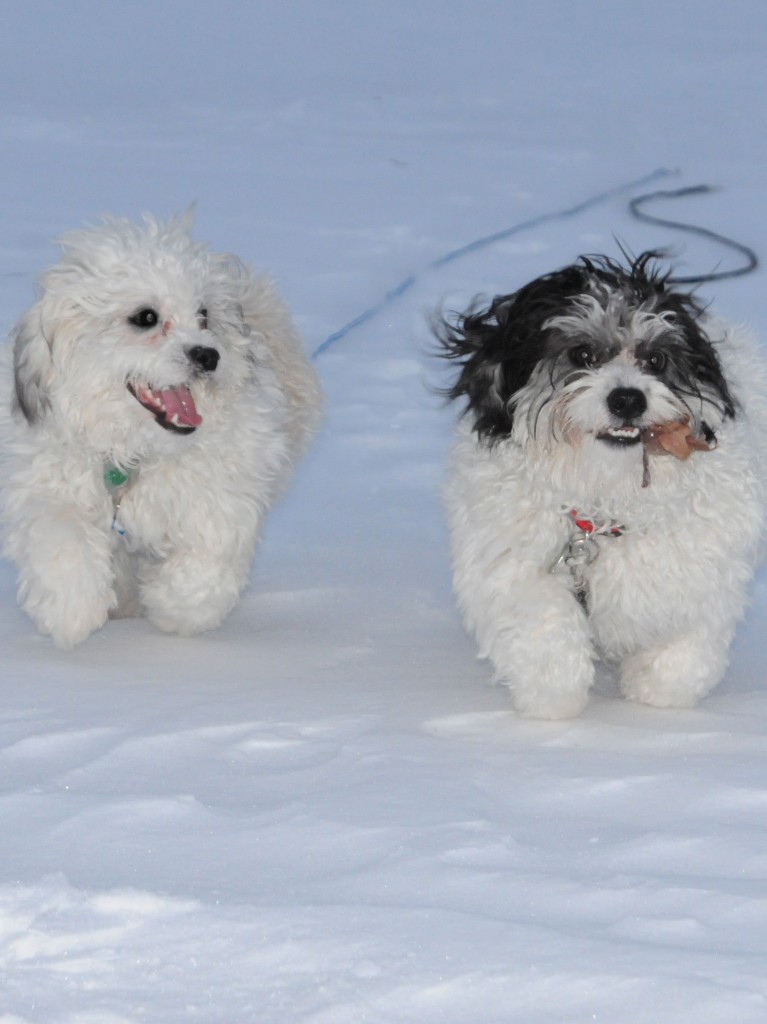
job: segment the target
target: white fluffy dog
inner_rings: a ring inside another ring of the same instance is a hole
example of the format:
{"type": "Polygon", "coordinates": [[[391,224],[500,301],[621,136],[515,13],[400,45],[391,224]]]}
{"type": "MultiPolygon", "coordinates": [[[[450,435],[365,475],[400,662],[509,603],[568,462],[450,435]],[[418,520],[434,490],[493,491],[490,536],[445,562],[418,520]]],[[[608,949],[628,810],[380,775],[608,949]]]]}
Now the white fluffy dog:
{"type": "Polygon", "coordinates": [[[767,432],[767,376],[755,344],[743,333],[709,317],[690,294],[675,289],[646,252],[626,268],[607,258],[584,258],[438,330],[446,355],[460,364],[460,376],[447,393],[468,403],[454,450],[446,497],[452,537],[455,589],[466,621],[522,715],[546,718],[573,717],[585,707],[598,656],[617,666],[624,696],[659,707],[691,707],[721,679],[759,553],[764,519],[763,454],[767,432]]]}
{"type": "Polygon", "coordinates": [[[218,626],[235,605],[247,581],[262,519],[317,425],[320,405],[317,381],[286,310],[267,278],[255,278],[234,256],[213,253],[190,239],[186,219],[161,223],[147,217],[141,225],[118,219],[64,236],[62,260],[43,274],[39,299],[13,331],[13,369],[7,367],[9,393],[2,423],[5,548],[19,569],[19,600],[40,630],[68,649],[115,616],[143,613],[161,630],[189,635],[218,626]]]}

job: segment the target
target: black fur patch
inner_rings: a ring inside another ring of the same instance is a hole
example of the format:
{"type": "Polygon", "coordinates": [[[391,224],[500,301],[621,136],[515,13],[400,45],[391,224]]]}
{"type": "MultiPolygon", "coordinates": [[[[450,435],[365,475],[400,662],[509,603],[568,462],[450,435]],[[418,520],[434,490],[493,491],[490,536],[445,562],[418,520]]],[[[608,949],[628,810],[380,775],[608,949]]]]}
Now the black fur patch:
{"type": "Polygon", "coordinates": [[[584,256],[572,265],[534,280],[514,293],[496,297],[485,310],[476,306],[456,318],[454,324],[443,318],[435,328],[442,355],[461,366],[456,383],[443,392],[451,399],[466,399],[466,411],[473,416],[475,430],[481,439],[492,443],[509,436],[513,425],[513,399],[540,364],[561,359],[563,340],[561,331],[542,327],[549,319],[574,312],[577,297],[591,294],[605,309],[610,297],[618,293],[630,311],[643,307],[650,313],[668,314],[673,327],[674,345],[657,345],[663,352],[665,365],[656,375],[682,399],[703,395],[717,402],[724,416],[733,417],[736,410],[715,351],[699,322],[704,310],[691,293],[668,287],[669,272],[661,273],[655,262],[662,254],[649,250],[625,266],[606,256],[584,256]]]}

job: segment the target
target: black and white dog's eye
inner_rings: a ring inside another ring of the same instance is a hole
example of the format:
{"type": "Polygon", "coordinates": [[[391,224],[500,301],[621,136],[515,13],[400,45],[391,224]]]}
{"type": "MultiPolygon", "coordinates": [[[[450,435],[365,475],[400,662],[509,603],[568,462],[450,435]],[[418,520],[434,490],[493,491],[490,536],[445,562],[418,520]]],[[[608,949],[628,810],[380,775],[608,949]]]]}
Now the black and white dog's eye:
{"type": "Polygon", "coordinates": [[[129,322],[141,329],[149,329],[155,327],[159,322],[159,315],[156,310],[150,307],[143,307],[134,314],[129,317],[129,322]]]}
{"type": "Polygon", "coordinates": [[[592,366],[595,360],[595,354],[593,348],[588,345],[580,345],[569,350],[569,357],[574,366],[587,367],[592,366]]]}
{"type": "Polygon", "coordinates": [[[660,372],[665,368],[667,361],[666,355],[662,351],[656,350],[648,357],[648,367],[654,372],[660,372]]]}
{"type": "Polygon", "coordinates": [[[201,330],[207,330],[208,326],[208,310],[206,307],[202,307],[198,310],[198,314],[197,314],[201,330]]]}

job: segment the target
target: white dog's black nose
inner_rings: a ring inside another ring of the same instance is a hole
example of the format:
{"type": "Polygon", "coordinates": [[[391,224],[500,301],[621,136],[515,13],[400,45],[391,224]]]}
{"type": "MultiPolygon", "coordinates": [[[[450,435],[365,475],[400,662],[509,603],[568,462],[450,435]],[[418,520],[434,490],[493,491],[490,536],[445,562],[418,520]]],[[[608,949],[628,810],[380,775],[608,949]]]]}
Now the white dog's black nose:
{"type": "Polygon", "coordinates": [[[647,401],[643,392],[636,388],[620,387],[613,390],[607,397],[606,401],[609,411],[625,422],[641,416],[647,410],[647,401]]]}
{"type": "Polygon", "coordinates": [[[219,352],[215,349],[211,347],[201,346],[195,346],[188,350],[187,354],[190,361],[205,372],[211,372],[215,371],[219,361],[219,352]]]}

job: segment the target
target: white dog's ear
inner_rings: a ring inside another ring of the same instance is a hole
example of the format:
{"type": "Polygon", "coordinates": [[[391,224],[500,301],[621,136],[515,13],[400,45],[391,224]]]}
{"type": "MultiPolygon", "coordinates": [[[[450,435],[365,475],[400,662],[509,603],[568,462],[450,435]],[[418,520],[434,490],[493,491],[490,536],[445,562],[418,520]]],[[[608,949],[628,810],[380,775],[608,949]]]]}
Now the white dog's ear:
{"type": "Polygon", "coordinates": [[[243,334],[250,339],[251,349],[249,354],[257,373],[260,360],[266,361],[276,374],[288,403],[289,428],[298,449],[304,448],[319,424],[322,401],[317,375],[305,352],[289,311],[279,296],[271,279],[267,276],[254,277],[238,260],[230,263],[230,277],[239,287],[239,306],[243,320],[243,334]]]}
{"type": "Polygon", "coordinates": [[[16,403],[29,423],[39,422],[46,414],[50,406],[49,391],[53,370],[51,351],[53,335],[50,323],[46,323],[45,300],[41,299],[24,314],[12,332],[14,348],[14,374],[16,403]]]}

